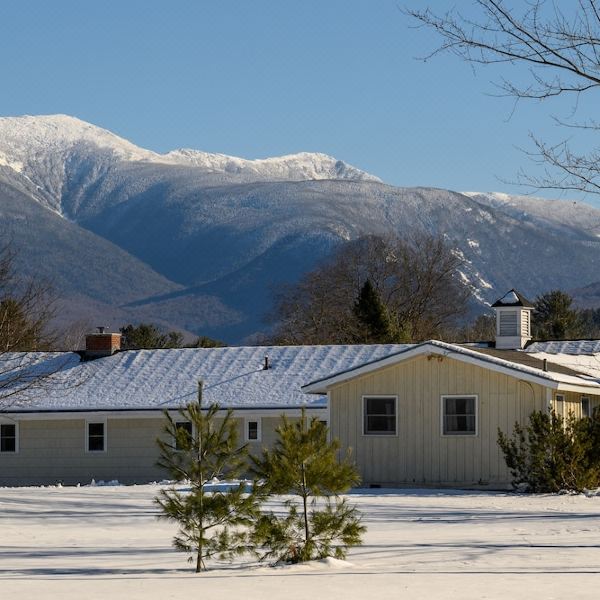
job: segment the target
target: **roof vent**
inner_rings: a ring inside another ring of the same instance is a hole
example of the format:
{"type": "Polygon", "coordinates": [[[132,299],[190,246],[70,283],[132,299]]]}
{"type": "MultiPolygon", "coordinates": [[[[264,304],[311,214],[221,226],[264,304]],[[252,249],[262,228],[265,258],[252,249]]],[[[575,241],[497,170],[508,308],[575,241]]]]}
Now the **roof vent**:
{"type": "Polygon", "coordinates": [[[267,356],[265,356],[264,359],[264,363],[263,370],[267,370],[271,368],[270,365],[269,361],[269,357],[267,356]]]}
{"type": "Polygon", "coordinates": [[[492,305],[496,312],[496,348],[503,349],[522,349],[531,338],[531,312],[534,308],[533,304],[514,289],[512,289],[492,305]]]}

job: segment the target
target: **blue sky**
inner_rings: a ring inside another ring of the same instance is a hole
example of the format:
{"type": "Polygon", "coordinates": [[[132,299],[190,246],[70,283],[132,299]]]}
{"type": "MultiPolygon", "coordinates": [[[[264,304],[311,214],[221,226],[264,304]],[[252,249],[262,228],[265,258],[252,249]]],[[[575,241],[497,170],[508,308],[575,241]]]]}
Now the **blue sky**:
{"type": "MultiPolygon", "coordinates": [[[[123,0],[119,2],[3,0],[0,6],[1,115],[67,113],[109,129],[139,145],[161,152],[182,146],[252,158],[304,151],[325,152],[379,176],[386,182],[402,186],[421,185],[466,190],[521,192],[502,180],[513,180],[519,167],[529,165],[518,147],[528,147],[529,130],[547,139],[563,139],[548,116],[569,114],[572,102],[522,103],[515,108],[512,100],[491,95],[501,72],[487,67],[476,72],[450,55],[423,62],[414,59],[435,47],[435,40],[428,31],[412,28],[395,0],[169,0],[123,0]]],[[[430,5],[440,11],[454,4],[445,0],[431,0],[430,5]]],[[[423,6],[425,2],[406,0],[406,6],[423,6]]]]}

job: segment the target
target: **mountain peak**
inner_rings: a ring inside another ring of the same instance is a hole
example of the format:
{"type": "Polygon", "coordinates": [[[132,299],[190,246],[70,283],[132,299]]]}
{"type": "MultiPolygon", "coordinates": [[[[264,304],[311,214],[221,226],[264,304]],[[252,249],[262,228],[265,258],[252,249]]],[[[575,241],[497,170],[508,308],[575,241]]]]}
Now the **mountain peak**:
{"type": "Polygon", "coordinates": [[[163,157],[169,161],[177,164],[198,167],[210,171],[235,175],[241,175],[259,180],[283,180],[294,181],[336,179],[381,182],[380,179],[343,161],[322,153],[301,152],[282,156],[251,160],[217,153],[209,153],[192,149],[183,148],[170,152],[163,157]]]}
{"type": "Polygon", "coordinates": [[[0,165],[9,166],[15,171],[27,173],[30,178],[35,179],[36,163],[41,156],[51,154],[55,168],[75,156],[76,161],[83,153],[88,157],[97,153],[103,154],[103,162],[113,161],[149,162],[198,168],[227,175],[241,175],[254,181],[281,180],[299,181],[310,180],[337,179],[380,182],[379,178],[325,154],[305,152],[270,158],[252,160],[192,149],[181,149],[161,154],[142,148],[107,130],[72,116],[62,114],[32,116],[0,117],[0,165]]]}
{"type": "Polygon", "coordinates": [[[37,156],[45,152],[58,153],[64,157],[75,149],[87,146],[93,149],[108,150],[119,160],[146,160],[154,158],[156,154],[138,147],[109,131],[74,117],[63,114],[11,117],[0,117],[0,156],[10,157],[14,161],[19,161],[27,165],[33,154],[37,156]]]}

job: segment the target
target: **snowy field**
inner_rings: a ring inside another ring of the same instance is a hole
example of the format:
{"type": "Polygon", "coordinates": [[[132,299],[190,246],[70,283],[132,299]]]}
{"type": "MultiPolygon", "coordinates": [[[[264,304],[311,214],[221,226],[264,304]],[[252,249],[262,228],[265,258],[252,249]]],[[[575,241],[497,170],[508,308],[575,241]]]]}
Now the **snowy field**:
{"type": "Polygon", "coordinates": [[[0,488],[0,598],[87,600],[120,598],[149,600],[185,598],[246,599],[369,598],[378,599],[494,598],[595,599],[600,598],[600,496],[521,496],[499,493],[458,492],[434,490],[366,490],[350,496],[364,514],[368,530],[364,546],[351,551],[347,563],[333,560],[302,565],[274,568],[254,563],[212,564],[208,573],[193,575],[184,555],[170,548],[174,525],[156,519],[157,510],[152,504],[158,485],[124,487],[38,488],[0,488]]]}

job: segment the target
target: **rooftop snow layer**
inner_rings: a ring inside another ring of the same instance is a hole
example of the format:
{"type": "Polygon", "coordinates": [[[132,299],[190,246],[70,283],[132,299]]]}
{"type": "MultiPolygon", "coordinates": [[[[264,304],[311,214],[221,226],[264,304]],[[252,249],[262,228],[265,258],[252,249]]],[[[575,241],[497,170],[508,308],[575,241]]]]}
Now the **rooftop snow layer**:
{"type": "Polygon", "coordinates": [[[526,352],[535,353],[562,354],[575,355],[591,355],[600,353],[600,340],[567,340],[565,341],[554,341],[534,342],[527,346],[526,352]]]}
{"type": "Polygon", "coordinates": [[[333,371],[324,377],[314,379],[303,387],[309,393],[322,393],[334,378],[337,382],[350,379],[357,374],[363,374],[380,366],[392,364],[413,356],[418,352],[424,350],[450,357],[461,355],[475,358],[483,363],[493,364],[520,373],[555,382],[596,388],[600,388],[600,381],[582,370],[577,373],[570,374],[548,371],[510,360],[484,353],[476,349],[449,343],[434,340],[430,340],[422,343],[407,345],[394,355],[382,356],[376,358],[363,365],[358,365],[337,371],[333,371]]]}
{"type": "MultiPolygon", "coordinates": [[[[301,386],[314,379],[395,353],[407,347],[403,345],[347,345],[349,346],[237,347],[201,349],[175,349],[124,351],[111,356],[73,365],[73,361],[67,361],[69,386],[64,385],[64,371],[60,371],[57,375],[63,382],[54,388],[48,384],[43,390],[32,391],[29,398],[11,403],[9,411],[147,410],[179,407],[196,400],[198,379],[204,381],[204,401],[206,405],[216,403],[225,408],[279,408],[307,406],[326,406],[326,396],[308,396],[300,390],[301,386]],[[264,370],[264,357],[269,356],[270,369],[264,370]]],[[[63,356],[79,358],[77,354],[69,353],[63,356]]]]}
{"type": "Polygon", "coordinates": [[[511,291],[498,301],[499,303],[504,304],[514,304],[520,301],[519,300],[519,299],[514,291],[511,291]]]}

